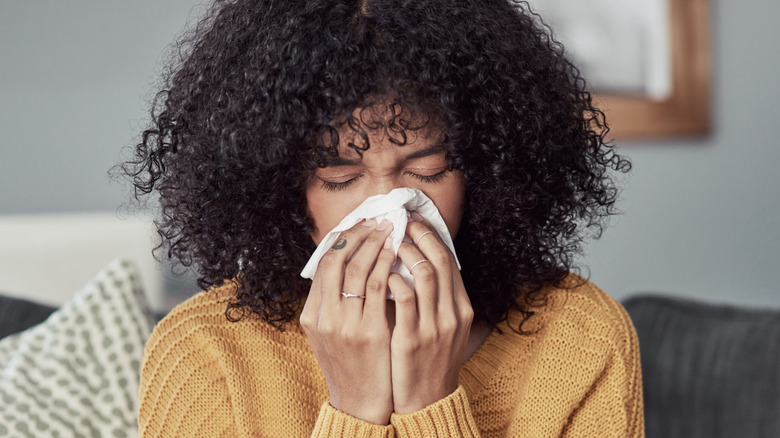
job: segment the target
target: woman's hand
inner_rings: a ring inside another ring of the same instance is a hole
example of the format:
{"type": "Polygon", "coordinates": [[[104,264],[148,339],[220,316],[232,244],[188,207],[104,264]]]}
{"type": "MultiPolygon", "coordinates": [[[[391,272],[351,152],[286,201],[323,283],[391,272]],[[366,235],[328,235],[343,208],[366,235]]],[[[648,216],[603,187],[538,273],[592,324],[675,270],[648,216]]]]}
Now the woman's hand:
{"type": "Polygon", "coordinates": [[[360,419],[382,425],[388,424],[393,408],[393,389],[391,381],[390,334],[386,313],[387,283],[395,256],[388,237],[393,227],[386,221],[378,226],[375,219],[361,223],[342,233],[338,240],[321,259],[300,319],[301,324],[307,336],[327,382],[332,407],[360,419]]]}
{"type": "Polygon", "coordinates": [[[398,254],[404,264],[410,269],[414,279],[414,290],[407,285],[400,275],[392,274],[389,279],[389,285],[395,299],[395,327],[392,333],[391,348],[392,389],[395,413],[404,414],[421,409],[451,394],[458,387],[458,376],[463,363],[473,317],[473,311],[453,255],[435,231],[420,220],[408,223],[406,235],[416,243],[403,242],[398,254]]]}

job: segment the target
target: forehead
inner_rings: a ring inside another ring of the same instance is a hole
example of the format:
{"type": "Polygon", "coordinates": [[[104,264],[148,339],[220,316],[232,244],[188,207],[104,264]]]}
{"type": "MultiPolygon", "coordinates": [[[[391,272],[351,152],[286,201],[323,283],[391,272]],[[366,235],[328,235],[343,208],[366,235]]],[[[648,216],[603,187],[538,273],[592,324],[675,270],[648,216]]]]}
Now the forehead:
{"type": "Polygon", "coordinates": [[[339,156],[347,158],[360,158],[361,154],[381,151],[390,148],[403,150],[397,152],[406,154],[418,149],[424,149],[436,144],[441,144],[444,139],[444,130],[438,118],[431,116],[429,111],[422,110],[417,107],[410,107],[398,104],[390,104],[382,103],[365,107],[354,110],[349,118],[344,118],[332,124],[339,142],[335,145],[329,134],[323,137],[324,143],[336,146],[336,150],[339,156]]]}
{"type": "Polygon", "coordinates": [[[391,162],[395,160],[409,160],[445,154],[447,149],[442,141],[442,130],[433,127],[405,131],[400,133],[378,128],[361,133],[357,133],[351,130],[340,136],[338,146],[337,155],[331,155],[326,158],[327,167],[348,166],[370,163],[374,165],[391,162]]]}

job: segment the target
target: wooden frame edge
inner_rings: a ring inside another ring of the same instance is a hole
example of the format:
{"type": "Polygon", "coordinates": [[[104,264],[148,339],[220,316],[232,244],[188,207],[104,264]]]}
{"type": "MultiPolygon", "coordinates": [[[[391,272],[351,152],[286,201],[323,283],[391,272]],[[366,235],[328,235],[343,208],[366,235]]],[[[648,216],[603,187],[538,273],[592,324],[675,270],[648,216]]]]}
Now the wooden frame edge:
{"type": "Polygon", "coordinates": [[[710,64],[709,0],[669,0],[672,61],[672,95],[666,99],[659,101],[639,96],[609,95],[593,95],[597,106],[604,111],[610,130],[608,137],[619,140],[632,139],[645,139],[708,135],[711,130],[710,64]]]}

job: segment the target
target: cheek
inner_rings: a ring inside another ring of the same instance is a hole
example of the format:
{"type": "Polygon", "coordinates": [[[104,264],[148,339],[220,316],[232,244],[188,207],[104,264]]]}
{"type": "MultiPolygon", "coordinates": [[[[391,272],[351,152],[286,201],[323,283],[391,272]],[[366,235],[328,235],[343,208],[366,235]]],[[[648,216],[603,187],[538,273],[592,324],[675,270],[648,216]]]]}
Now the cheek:
{"type": "Polygon", "coordinates": [[[328,228],[332,214],[332,213],[328,207],[328,203],[324,200],[318,190],[309,186],[306,191],[306,199],[308,214],[312,221],[314,226],[314,230],[312,236],[314,243],[318,245],[325,235],[333,227],[328,228]]]}
{"type": "Polygon", "coordinates": [[[457,179],[455,183],[444,188],[439,192],[436,193],[436,197],[432,199],[437,207],[454,241],[460,226],[462,218],[465,200],[465,186],[462,177],[459,173],[455,175],[457,179]]]}
{"type": "Polygon", "coordinates": [[[360,199],[351,199],[349,195],[332,192],[327,192],[323,190],[315,184],[314,187],[308,186],[306,192],[306,198],[308,213],[314,224],[314,231],[312,234],[312,239],[317,246],[331,229],[337,226],[346,215],[357,207],[361,201],[360,199]]]}

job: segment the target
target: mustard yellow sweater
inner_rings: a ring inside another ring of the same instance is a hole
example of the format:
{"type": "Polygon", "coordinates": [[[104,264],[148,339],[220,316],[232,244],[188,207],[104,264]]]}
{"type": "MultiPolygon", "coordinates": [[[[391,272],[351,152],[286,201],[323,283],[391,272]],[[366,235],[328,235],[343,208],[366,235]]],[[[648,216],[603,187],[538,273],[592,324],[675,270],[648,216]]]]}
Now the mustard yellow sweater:
{"type": "MultiPolygon", "coordinates": [[[[330,407],[326,383],[301,327],[296,324],[283,333],[258,320],[230,323],[223,314],[232,293],[230,286],[204,292],[179,305],[157,326],[147,345],[141,379],[139,425],[143,437],[308,437],[478,437],[644,437],[641,375],[637,337],[628,316],[620,305],[596,287],[587,282],[572,289],[551,289],[548,303],[524,327],[536,331],[531,335],[519,335],[503,323],[487,337],[483,344],[462,367],[459,387],[453,394],[415,413],[391,416],[391,425],[379,426],[362,421],[330,407]]],[[[519,315],[511,313],[507,322],[517,328],[519,315]]],[[[573,286],[583,280],[572,275],[567,281],[573,286]]]]}

